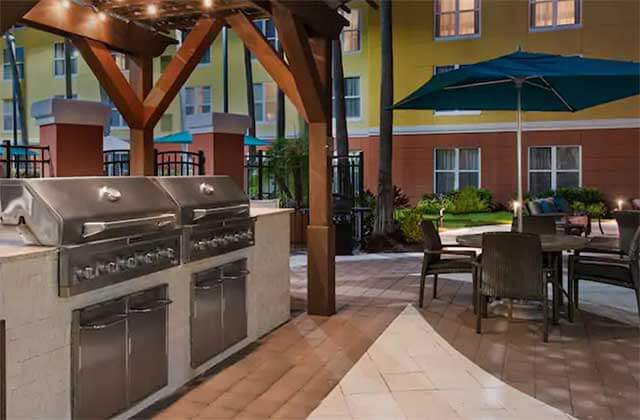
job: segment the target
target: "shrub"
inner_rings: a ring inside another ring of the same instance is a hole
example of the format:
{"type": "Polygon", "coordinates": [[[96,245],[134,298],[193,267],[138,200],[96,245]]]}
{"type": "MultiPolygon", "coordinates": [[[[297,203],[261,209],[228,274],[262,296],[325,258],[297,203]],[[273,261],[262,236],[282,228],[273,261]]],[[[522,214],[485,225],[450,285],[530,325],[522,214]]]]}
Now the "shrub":
{"type": "Polygon", "coordinates": [[[558,196],[563,198],[570,203],[579,202],[586,204],[590,204],[603,202],[604,200],[603,194],[597,188],[578,187],[574,188],[559,188],[555,190],[546,191],[542,194],[537,195],[539,198],[553,196],[558,196]]]}
{"type": "Polygon", "coordinates": [[[410,206],[410,200],[408,196],[403,192],[401,188],[394,185],[393,187],[394,193],[394,198],[393,205],[394,209],[398,209],[407,208],[410,206]]]}
{"type": "Polygon", "coordinates": [[[401,232],[402,232],[404,240],[408,243],[418,243],[422,242],[423,238],[421,223],[423,219],[423,212],[417,208],[409,208],[405,209],[396,210],[396,219],[399,223],[401,232]]]}
{"type": "Polygon", "coordinates": [[[598,218],[603,217],[607,214],[608,210],[605,204],[601,202],[586,204],[580,201],[572,202],[572,207],[574,211],[587,214],[592,218],[598,218]]]}
{"type": "Polygon", "coordinates": [[[446,213],[459,214],[482,212],[487,212],[491,210],[492,202],[492,194],[487,190],[470,187],[466,187],[459,190],[450,192],[441,196],[430,194],[425,194],[417,207],[427,214],[438,214],[441,208],[444,208],[446,213]]]}

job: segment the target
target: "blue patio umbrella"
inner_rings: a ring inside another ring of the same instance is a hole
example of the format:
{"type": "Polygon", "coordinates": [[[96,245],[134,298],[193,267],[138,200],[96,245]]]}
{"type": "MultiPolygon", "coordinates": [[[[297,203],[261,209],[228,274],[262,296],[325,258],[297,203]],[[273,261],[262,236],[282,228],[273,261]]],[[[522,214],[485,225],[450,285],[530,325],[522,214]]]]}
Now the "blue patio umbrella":
{"type": "MultiPolygon", "coordinates": [[[[192,136],[190,132],[186,131],[181,131],[176,133],[155,138],[154,141],[156,143],[167,143],[186,144],[190,144],[192,141],[192,136]]],[[[267,146],[271,145],[271,143],[253,136],[245,135],[244,138],[244,146],[267,146]]]]}
{"type": "MultiPolygon", "coordinates": [[[[490,60],[465,66],[459,69],[433,76],[430,80],[407,97],[394,105],[393,109],[473,110],[517,111],[517,157],[518,179],[518,202],[522,204],[522,111],[551,111],[572,112],[640,94],[640,63],[586,58],[578,56],[564,56],[518,51],[517,52],[490,60]]],[[[521,205],[518,210],[520,217],[522,210],[521,205]]]]}
{"type": "Polygon", "coordinates": [[[247,146],[270,146],[271,142],[264,140],[258,138],[250,135],[245,135],[244,138],[244,145],[247,146]]]}

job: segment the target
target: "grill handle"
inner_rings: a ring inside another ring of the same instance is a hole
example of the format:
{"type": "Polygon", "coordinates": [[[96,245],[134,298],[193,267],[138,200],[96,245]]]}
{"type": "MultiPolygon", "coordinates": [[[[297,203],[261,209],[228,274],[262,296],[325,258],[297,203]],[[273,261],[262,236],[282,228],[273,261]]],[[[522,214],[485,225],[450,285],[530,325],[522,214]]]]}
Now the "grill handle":
{"type": "Polygon", "coordinates": [[[127,319],[127,314],[117,314],[111,316],[82,325],[80,325],[80,329],[95,330],[100,330],[114,326],[123,322],[127,319]]]}
{"type": "Polygon", "coordinates": [[[161,299],[156,301],[152,305],[140,307],[133,307],[129,309],[129,313],[148,313],[157,311],[162,309],[174,302],[169,299],[161,299]]]}
{"type": "Polygon", "coordinates": [[[83,225],[83,238],[87,238],[98,234],[104,232],[117,229],[128,228],[142,226],[155,226],[158,228],[175,223],[176,219],[175,215],[171,213],[155,216],[130,219],[106,222],[85,222],[83,225]]]}
{"type": "Polygon", "coordinates": [[[232,206],[218,208],[196,209],[193,210],[193,219],[194,221],[202,219],[211,215],[223,213],[241,214],[249,209],[249,205],[244,204],[232,206]]]}
{"type": "Polygon", "coordinates": [[[222,276],[222,280],[237,280],[245,277],[249,275],[251,271],[247,270],[241,270],[239,271],[234,272],[227,274],[223,274],[222,276]]]}

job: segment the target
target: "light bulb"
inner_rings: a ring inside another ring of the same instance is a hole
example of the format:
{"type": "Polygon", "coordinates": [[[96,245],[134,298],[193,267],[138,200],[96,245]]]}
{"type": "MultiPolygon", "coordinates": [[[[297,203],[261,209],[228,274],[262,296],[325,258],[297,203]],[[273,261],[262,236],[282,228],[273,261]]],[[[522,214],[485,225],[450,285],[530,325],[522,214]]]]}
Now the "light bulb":
{"type": "Polygon", "coordinates": [[[147,8],[147,12],[148,14],[153,16],[157,15],[158,11],[158,9],[156,5],[154,4],[149,4],[147,8]]]}
{"type": "Polygon", "coordinates": [[[211,8],[213,4],[213,0],[203,0],[203,6],[206,8],[211,8]]]}
{"type": "Polygon", "coordinates": [[[98,19],[101,21],[105,21],[106,19],[106,14],[103,12],[99,12],[98,15],[98,19]]]}
{"type": "Polygon", "coordinates": [[[62,6],[66,9],[70,8],[71,5],[70,0],[62,0],[61,3],[62,6]]]}

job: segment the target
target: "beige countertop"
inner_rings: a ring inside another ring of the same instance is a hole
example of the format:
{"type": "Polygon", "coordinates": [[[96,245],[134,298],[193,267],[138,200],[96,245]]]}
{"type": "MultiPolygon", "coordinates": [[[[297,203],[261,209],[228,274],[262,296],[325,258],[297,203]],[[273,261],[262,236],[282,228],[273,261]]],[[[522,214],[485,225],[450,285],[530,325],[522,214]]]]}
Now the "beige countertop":
{"type": "Polygon", "coordinates": [[[31,257],[50,252],[56,252],[56,248],[52,247],[32,245],[26,245],[16,230],[15,226],[4,226],[0,225],[0,262],[9,259],[13,259],[21,257],[31,257]]]}
{"type": "Polygon", "coordinates": [[[288,208],[267,208],[255,207],[251,207],[250,211],[251,217],[257,217],[273,215],[291,213],[295,210],[294,209],[288,208]]]}

